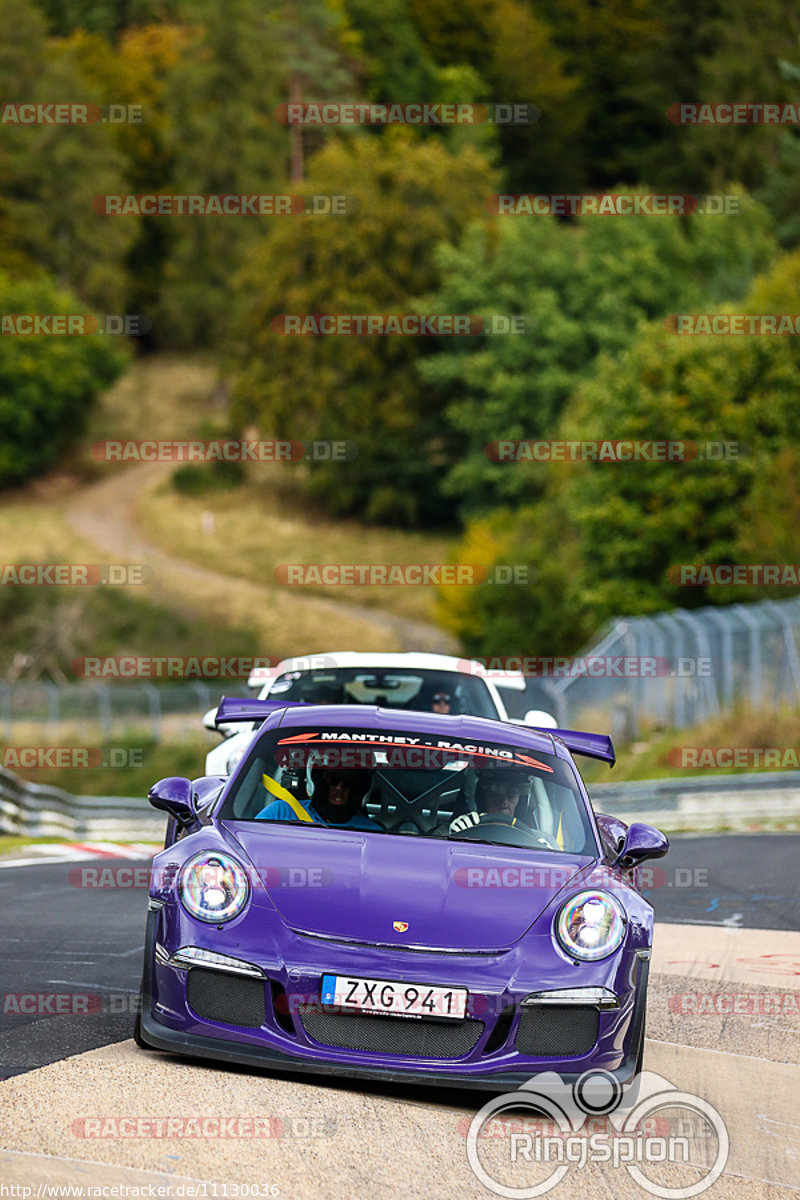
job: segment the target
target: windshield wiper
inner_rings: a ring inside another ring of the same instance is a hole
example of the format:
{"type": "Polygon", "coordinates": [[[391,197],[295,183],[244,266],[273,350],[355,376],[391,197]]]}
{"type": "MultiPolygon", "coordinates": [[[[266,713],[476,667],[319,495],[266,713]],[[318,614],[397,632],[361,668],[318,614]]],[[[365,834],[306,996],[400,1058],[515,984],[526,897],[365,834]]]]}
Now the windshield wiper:
{"type": "Polygon", "coordinates": [[[508,846],[508,844],[487,839],[471,837],[466,838],[461,835],[455,834],[445,835],[445,840],[451,840],[498,846],[508,846]]]}

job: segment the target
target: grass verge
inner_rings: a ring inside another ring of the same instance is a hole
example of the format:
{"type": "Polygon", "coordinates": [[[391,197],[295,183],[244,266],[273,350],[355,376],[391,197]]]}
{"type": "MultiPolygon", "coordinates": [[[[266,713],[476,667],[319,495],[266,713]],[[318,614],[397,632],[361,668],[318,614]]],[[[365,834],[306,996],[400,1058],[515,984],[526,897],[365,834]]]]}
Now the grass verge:
{"type": "Polygon", "coordinates": [[[173,775],[196,778],[204,774],[204,756],[218,741],[214,735],[200,732],[195,735],[186,735],[178,740],[156,742],[147,736],[116,738],[112,744],[104,743],[92,748],[100,752],[98,766],[36,769],[11,768],[19,777],[35,783],[54,786],[76,795],[99,796],[144,797],[153,783],[162,778],[173,775]]]}
{"type": "Polygon", "coordinates": [[[581,763],[581,772],[589,782],[617,782],[756,773],[768,771],[800,770],[800,715],[796,709],[786,707],[772,710],[755,711],[741,708],[690,729],[652,731],[635,742],[616,745],[617,763],[611,772],[603,765],[584,758],[581,763]],[[742,750],[747,758],[747,765],[719,767],[716,750],[742,750]]]}

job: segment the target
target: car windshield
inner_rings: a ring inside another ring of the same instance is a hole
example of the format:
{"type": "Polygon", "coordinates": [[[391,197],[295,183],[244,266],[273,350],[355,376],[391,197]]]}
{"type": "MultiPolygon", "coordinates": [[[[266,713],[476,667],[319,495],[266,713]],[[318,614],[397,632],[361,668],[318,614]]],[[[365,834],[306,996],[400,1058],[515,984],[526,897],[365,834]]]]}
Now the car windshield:
{"type": "Polygon", "coordinates": [[[219,817],[230,820],[294,823],[302,837],[301,828],[326,827],[334,831],[358,829],[366,833],[419,836],[525,847],[556,853],[595,855],[598,851],[591,822],[572,763],[554,755],[498,741],[463,742],[422,732],[319,727],[305,729],[293,727],[267,730],[251,748],[226,797],[219,817]]]}
{"type": "Polygon", "coordinates": [[[307,702],[317,704],[364,704],[396,709],[468,715],[496,719],[498,714],[487,687],[482,679],[457,672],[407,668],[382,669],[358,667],[293,670],[278,677],[269,689],[268,698],[307,702]]]}

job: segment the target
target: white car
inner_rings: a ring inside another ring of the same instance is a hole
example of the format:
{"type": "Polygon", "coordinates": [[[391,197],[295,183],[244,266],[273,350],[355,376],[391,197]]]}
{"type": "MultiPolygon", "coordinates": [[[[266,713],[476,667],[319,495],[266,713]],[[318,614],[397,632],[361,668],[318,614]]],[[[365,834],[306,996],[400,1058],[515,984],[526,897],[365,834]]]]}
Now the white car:
{"type": "MultiPolygon", "coordinates": [[[[431,653],[375,653],[341,652],[284,659],[276,667],[255,669],[248,681],[248,687],[260,687],[258,698],[320,704],[361,703],[397,709],[469,715],[543,728],[557,728],[557,722],[550,713],[532,708],[521,717],[512,716],[525,702],[526,682],[521,672],[488,672],[478,661],[431,653]]],[[[216,707],[204,715],[204,727],[221,733],[224,740],[206,755],[206,775],[228,776],[244,754],[259,724],[216,726],[216,707]]]]}

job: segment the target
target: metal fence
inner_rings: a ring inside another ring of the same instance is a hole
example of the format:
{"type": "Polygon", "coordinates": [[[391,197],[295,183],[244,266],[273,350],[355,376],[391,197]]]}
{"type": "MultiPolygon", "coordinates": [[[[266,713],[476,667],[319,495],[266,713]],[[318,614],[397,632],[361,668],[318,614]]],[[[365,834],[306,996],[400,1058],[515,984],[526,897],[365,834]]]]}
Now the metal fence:
{"type": "MultiPolygon", "coordinates": [[[[574,659],[561,678],[529,678],[527,698],[520,692],[518,717],[528,708],[546,708],[554,714],[561,727],[608,729],[617,740],[629,740],[653,727],[687,728],[745,703],[755,709],[774,708],[777,704],[800,705],[800,596],[783,601],[671,611],[648,617],[615,619],[578,658],[578,664],[600,659],[606,664],[603,674],[574,674],[574,659]],[[635,673],[625,674],[631,663],[635,673]]],[[[156,740],[200,730],[202,714],[216,703],[223,691],[246,696],[247,686],[197,681],[155,685],[146,682],[134,684],[81,683],[62,685],[44,682],[7,684],[0,680],[0,736],[9,743],[35,732],[56,740],[73,733],[107,743],[119,736],[148,733],[156,740]]]]}
{"type": "Polygon", "coordinates": [[[556,717],[563,727],[608,728],[619,739],[629,739],[652,727],[688,728],[744,704],[756,710],[800,705],[800,596],[785,600],[664,612],[650,617],[616,619],[580,657],[606,660],[606,674],[596,678],[586,673],[549,680],[547,691],[556,717]],[[620,660],[621,671],[627,662],[640,666],[638,675],[610,674],[612,660],[620,660]]]}
{"type": "Polygon", "coordinates": [[[15,742],[31,728],[54,739],[74,734],[108,743],[114,738],[132,734],[148,734],[158,742],[166,736],[201,730],[201,716],[218,701],[223,690],[246,695],[247,688],[243,681],[240,688],[224,687],[223,683],[185,682],[156,686],[149,683],[128,684],[80,683],[61,685],[45,682],[7,684],[0,680],[0,734],[6,742],[15,742]]]}

